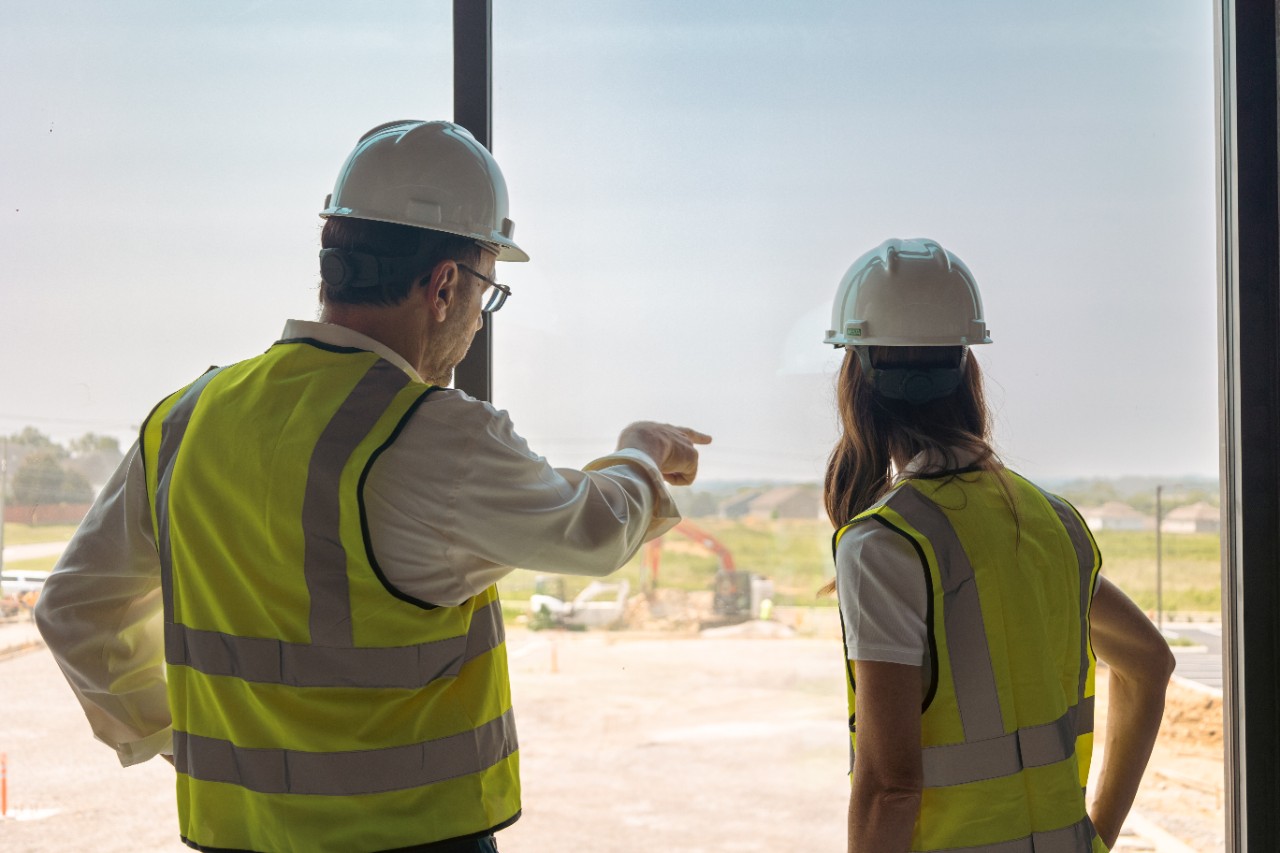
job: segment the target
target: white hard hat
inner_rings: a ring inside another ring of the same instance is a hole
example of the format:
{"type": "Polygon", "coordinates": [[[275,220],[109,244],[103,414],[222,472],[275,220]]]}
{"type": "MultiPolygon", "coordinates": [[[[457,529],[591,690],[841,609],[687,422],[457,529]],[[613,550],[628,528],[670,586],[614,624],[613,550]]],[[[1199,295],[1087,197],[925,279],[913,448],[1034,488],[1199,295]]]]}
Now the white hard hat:
{"type": "Polygon", "coordinates": [[[890,240],[857,259],[845,274],[839,286],[832,311],[832,328],[827,331],[824,342],[836,346],[965,346],[992,343],[984,319],[980,294],[972,274],[960,259],[931,239],[890,240]]]}
{"type": "Polygon", "coordinates": [[[321,217],[340,216],[400,224],[469,237],[493,248],[500,261],[527,261],[529,256],[512,241],[514,223],[508,217],[508,196],[504,178],[493,156],[466,129],[452,122],[403,120],[384,124],[366,133],[349,156],[338,177],[332,194],[327,197],[321,217]]]}

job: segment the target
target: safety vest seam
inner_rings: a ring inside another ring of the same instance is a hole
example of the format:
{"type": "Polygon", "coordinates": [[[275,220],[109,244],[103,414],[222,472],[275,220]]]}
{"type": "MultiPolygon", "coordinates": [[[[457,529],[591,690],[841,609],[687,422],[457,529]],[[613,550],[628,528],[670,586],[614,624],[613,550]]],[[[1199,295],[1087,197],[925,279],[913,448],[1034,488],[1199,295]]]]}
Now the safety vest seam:
{"type": "Polygon", "coordinates": [[[927,645],[930,657],[930,684],[922,703],[922,714],[928,710],[936,696],[939,678],[939,659],[935,628],[935,593],[932,574],[927,557],[920,543],[908,532],[877,513],[869,517],[891,531],[901,536],[909,542],[919,558],[926,586],[926,612],[925,617],[927,645]]]}
{"type": "Polygon", "coordinates": [[[366,557],[376,577],[389,594],[400,600],[425,610],[431,610],[441,606],[417,598],[392,585],[375,556],[368,520],[365,496],[365,487],[373,465],[383,453],[398,439],[409,420],[434,392],[440,390],[438,386],[428,386],[416,399],[412,401],[386,440],[373,451],[363,468],[357,484],[356,495],[360,521],[362,539],[366,557]]]}

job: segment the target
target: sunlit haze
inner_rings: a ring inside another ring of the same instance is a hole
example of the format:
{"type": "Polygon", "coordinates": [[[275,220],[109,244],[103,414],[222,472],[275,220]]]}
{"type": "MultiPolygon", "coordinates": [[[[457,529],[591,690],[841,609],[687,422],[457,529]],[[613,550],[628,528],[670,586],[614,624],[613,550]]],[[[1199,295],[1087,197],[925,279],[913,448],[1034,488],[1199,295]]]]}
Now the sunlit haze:
{"type": "MultiPolygon", "coordinates": [[[[507,176],[516,237],[533,261],[499,266],[498,277],[514,291],[496,321],[495,401],[553,464],[579,465],[612,448],[620,426],[640,417],[683,423],[715,435],[702,460],[706,479],[818,480],[835,432],[831,385],[840,353],[821,344],[837,282],[855,257],[889,237],[932,237],[964,259],[980,283],[995,344],[978,352],[993,395],[999,448],[1011,465],[1035,477],[1214,474],[1217,460],[1212,4],[1193,0],[1035,4],[1009,2],[494,2],[494,151],[507,176]]],[[[130,441],[154,402],[208,368],[262,352],[290,317],[314,318],[320,209],[344,158],[362,132],[389,119],[452,117],[451,2],[94,2],[48,0],[8,6],[0,39],[1,247],[7,272],[0,309],[0,434],[32,425],[59,438],[100,431],[130,441]]]]}

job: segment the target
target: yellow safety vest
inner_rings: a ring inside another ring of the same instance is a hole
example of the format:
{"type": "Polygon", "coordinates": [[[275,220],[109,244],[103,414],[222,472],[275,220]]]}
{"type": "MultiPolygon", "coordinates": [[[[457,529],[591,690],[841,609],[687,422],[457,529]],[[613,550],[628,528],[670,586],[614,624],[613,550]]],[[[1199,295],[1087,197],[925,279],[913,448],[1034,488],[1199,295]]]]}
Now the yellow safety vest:
{"type": "Polygon", "coordinates": [[[373,353],[298,339],[280,342],[258,357],[210,372],[160,403],[141,430],[147,485],[160,556],[169,702],[172,716],[180,827],[184,842],[196,848],[268,851],[362,851],[385,850],[486,833],[512,823],[520,814],[517,740],[512,714],[502,616],[495,586],[454,607],[436,607],[390,587],[372,555],[362,489],[373,463],[432,390],[373,353]]]}
{"type": "MultiPolygon", "coordinates": [[[[1097,546],[1083,521],[1068,503],[1007,471],[1016,517],[996,476],[986,471],[906,481],[835,533],[834,548],[853,525],[878,524],[912,544],[928,586],[926,625],[932,669],[922,708],[923,793],[910,850],[979,853],[1106,853],[1087,815],[1084,793],[1092,751],[1095,660],[1089,640],[1089,608],[1101,561],[1097,546]]],[[[851,740],[856,761],[856,684],[854,668],[846,661],[851,740]]]]}

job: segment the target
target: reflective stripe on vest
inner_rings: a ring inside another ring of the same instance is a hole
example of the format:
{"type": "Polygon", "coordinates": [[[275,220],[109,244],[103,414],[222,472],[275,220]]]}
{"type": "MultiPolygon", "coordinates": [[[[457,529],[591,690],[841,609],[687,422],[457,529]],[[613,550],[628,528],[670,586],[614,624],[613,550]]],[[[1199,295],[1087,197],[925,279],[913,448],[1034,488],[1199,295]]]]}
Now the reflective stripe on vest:
{"type": "MultiPolygon", "coordinates": [[[[956,698],[965,734],[965,743],[923,748],[924,786],[943,787],[1010,775],[1029,767],[1041,766],[1065,760],[1075,753],[1075,737],[1093,730],[1093,697],[1070,708],[1059,720],[1005,734],[973,569],[956,533],[938,506],[910,487],[897,489],[884,505],[898,513],[930,541],[936,555],[943,589],[946,642],[950,651],[956,698]]],[[[1093,550],[1075,514],[1058,498],[1046,495],[1070,536],[1080,567],[1081,615],[1086,621],[1092,588],[1093,550]]],[[[1077,696],[1084,698],[1088,667],[1088,629],[1081,630],[1081,671],[1077,696]]]]}
{"type": "Polygon", "coordinates": [[[210,369],[189,386],[172,408],[162,423],[162,434],[160,447],[158,452],[159,466],[158,484],[156,489],[155,508],[158,522],[157,545],[160,564],[164,616],[166,624],[166,634],[174,614],[172,555],[168,518],[169,510],[169,494],[173,463],[197,402],[207,385],[223,369],[215,367],[210,369]]]}
{"type": "Polygon", "coordinates": [[[225,740],[174,732],[174,763],[192,777],[203,781],[231,783],[260,793],[341,796],[357,796],[417,787],[471,774],[479,767],[488,767],[509,755],[516,749],[515,727],[511,710],[503,715],[468,732],[425,742],[389,748],[331,753],[316,753],[279,749],[255,749],[239,747],[225,740]]]}
{"type": "Polygon", "coordinates": [[[378,360],[350,393],[321,435],[311,459],[302,511],[302,520],[305,537],[304,572],[311,601],[310,622],[311,640],[314,644],[347,647],[353,646],[352,625],[346,572],[333,569],[345,566],[346,556],[341,542],[332,532],[338,528],[340,517],[339,468],[327,460],[348,458],[381,417],[397,394],[411,381],[404,372],[385,360],[378,360]]]}
{"type": "Polygon", "coordinates": [[[499,646],[506,639],[499,601],[494,601],[474,613],[468,634],[424,644],[383,648],[340,648],[283,642],[275,639],[242,637],[172,624],[165,637],[166,661],[172,665],[188,666],[204,674],[230,676],[252,682],[280,684],[303,687],[421,688],[440,678],[455,678],[465,663],[499,646]]]}
{"type": "Polygon", "coordinates": [[[1085,818],[1073,825],[1045,832],[1038,832],[1019,839],[993,844],[954,848],[932,851],[930,853],[1079,853],[1083,850],[1090,850],[1096,833],[1089,819],[1085,818]]]}
{"type": "MultiPolygon", "coordinates": [[[[1089,609],[1093,591],[1093,548],[1090,537],[1077,513],[1063,500],[1050,493],[1039,490],[1052,507],[1067,531],[1078,558],[1081,580],[1079,605],[1082,620],[1087,627],[1089,609]]],[[[1092,733],[1094,729],[1094,708],[1093,697],[1086,697],[1089,702],[1081,704],[1077,718],[1077,735],[1092,733]]],[[[1078,696],[1084,697],[1088,674],[1090,669],[1088,631],[1082,629],[1082,642],[1078,696]]]]}
{"type": "Polygon", "coordinates": [[[972,742],[1001,737],[1005,733],[996,684],[972,566],[954,530],[938,506],[910,487],[898,489],[885,504],[900,515],[928,539],[936,554],[943,592],[946,643],[951,652],[951,665],[954,675],[955,691],[966,742],[972,742]]]}

